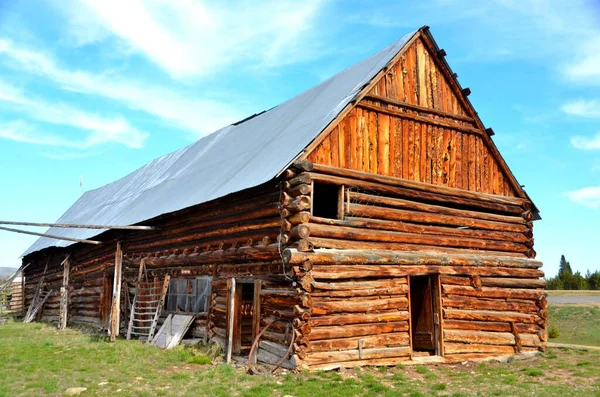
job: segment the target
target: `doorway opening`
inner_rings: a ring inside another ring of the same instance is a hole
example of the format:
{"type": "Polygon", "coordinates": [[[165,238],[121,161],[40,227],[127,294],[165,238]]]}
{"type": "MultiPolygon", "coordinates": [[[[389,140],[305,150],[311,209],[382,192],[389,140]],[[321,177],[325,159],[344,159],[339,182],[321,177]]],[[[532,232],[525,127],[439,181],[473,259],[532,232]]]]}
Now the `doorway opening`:
{"type": "Polygon", "coordinates": [[[256,329],[260,316],[258,303],[260,298],[259,295],[259,288],[257,288],[257,282],[253,281],[237,281],[234,293],[234,299],[233,301],[234,307],[232,345],[232,353],[236,355],[247,356],[256,335],[256,329]]]}
{"type": "Polygon", "coordinates": [[[411,327],[411,338],[413,354],[418,355],[442,355],[441,348],[441,337],[439,297],[438,275],[428,275],[426,276],[420,276],[410,277],[410,305],[411,327]]]}

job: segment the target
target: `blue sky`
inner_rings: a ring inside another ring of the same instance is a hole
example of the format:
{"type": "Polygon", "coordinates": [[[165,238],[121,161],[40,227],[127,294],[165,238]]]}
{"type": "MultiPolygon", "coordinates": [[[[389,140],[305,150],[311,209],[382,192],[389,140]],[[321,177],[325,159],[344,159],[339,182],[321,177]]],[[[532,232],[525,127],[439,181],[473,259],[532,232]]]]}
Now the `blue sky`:
{"type": "MultiPolygon", "coordinates": [[[[88,191],[123,176],[156,157],[179,148],[219,128],[284,101],[375,52],[420,26],[428,24],[463,86],[472,88],[471,99],[485,125],[495,129],[495,141],[510,167],[541,210],[543,219],[534,226],[536,249],[548,275],[555,275],[561,253],[566,255],[575,270],[600,269],[600,25],[600,1],[580,1],[530,0],[455,1],[451,0],[379,2],[326,0],[241,2],[84,0],[77,2],[54,0],[0,0],[0,220],[54,221],[81,195],[80,178],[88,191]]],[[[1,266],[19,266],[19,256],[36,238],[0,231],[1,266]]]]}

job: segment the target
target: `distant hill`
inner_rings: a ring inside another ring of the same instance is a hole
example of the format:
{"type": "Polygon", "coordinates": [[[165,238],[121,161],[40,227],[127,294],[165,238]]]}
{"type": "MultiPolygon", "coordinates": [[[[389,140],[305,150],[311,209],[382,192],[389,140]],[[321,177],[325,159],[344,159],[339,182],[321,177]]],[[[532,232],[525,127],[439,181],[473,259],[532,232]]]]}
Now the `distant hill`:
{"type": "Polygon", "coordinates": [[[2,279],[6,279],[13,275],[13,274],[17,269],[18,268],[8,267],[0,267],[0,280],[2,279]]]}

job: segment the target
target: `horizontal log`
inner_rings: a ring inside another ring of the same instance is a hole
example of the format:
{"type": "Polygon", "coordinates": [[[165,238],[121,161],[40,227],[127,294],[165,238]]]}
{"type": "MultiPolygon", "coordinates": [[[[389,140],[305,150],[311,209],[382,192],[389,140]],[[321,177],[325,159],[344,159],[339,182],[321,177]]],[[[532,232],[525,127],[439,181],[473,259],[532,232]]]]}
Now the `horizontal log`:
{"type": "Polygon", "coordinates": [[[399,251],[377,250],[366,252],[358,250],[317,249],[312,252],[301,252],[291,248],[283,250],[283,258],[286,263],[293,264],[298,264],[308,261],[325,265],[364,264],[383,265],[387,264],[394,265],[433,265],[456,266],[498,267],[536,269],[542,267],[542,262],[521,257],[502,256],[490,257],[481,255],[476,250],[469,253],[441,253],[424,251],[399,251]]]}
{"type": "MultiPolygon", "coordinates": [[[[258,362],[270,365],[277,365],[282,358],[264,349],[260,348],[258,349],[257,358],[258,362]]],[[[295,369],[295,365],[288,359],[282,362],[281,367],[283,368],[292,370],[295,369]]]]}
{"type": "Polygon", "coordinates": [[[442,293],[446,295],[461,295],[485,298],[523,299],[529,299],[536,300],[548,293],[542,290],[528,289],[515,289],[491,287],[483,287],[480,289],[476,289],[472,287],[442,284],[442,293]]]}
{"type": "Polygon", "coordinates": [[[505,241],[525,244],[531,241],[531,234],[528,232],[521,233],[484,230],[464,228],[459,228],[452,226],[421,224],[402,222],[380,219],[376,219],[356,217],[345,217],[345,219],[331,219],[311,216],[309,219],[310,223],[353,227],[365,229],[370,229],[394,231],[409,233],[441,235],[446,235],[458,237],[475,238],[479,239],[505,241]]]}
{"type": "Polygon", "coordinates": [[[471,310],[464,310],[443,308],[444,319],[457,320],[493,321],[494,322],[509,322],[530,323],[539,324],[545,321],[535,314],[495,311],[471,310]]]}
{"type": "Polygon", "coordinates": [[[459,209],[443,206],[423,203],[416,201],[388,197],[350,191],[348,194],[349,200],[354,203],[365,203],[373,205],[385,206],[393,208],[432,213],[484,220],[488,220],[506,223],[511,223],[524,224],[528,221],[521,216],[500,215],[492,213],[480,211],[475,211],[459,209]]]}
{"type": "MultiPolygon", "coordinates": [[[[514,334],[506,332],[491,332],[481,331],[459,330],[452,330],[446,329],[444,332],[444,338],[445,342],[458,342],[478,344],[499,345],[515,345],[516,343],[514,334]]],[[[523,346],[531,346],[535,347],[540,345],[541,343],[537,334],[519,334],[519,337],[523,346]]]]}
{"type": "Polygon", "coordinates": [[[329,315],[313,316],[310,321],[310,322],[313,327],[326,326],[338,326],[352,324],[379,323],[404,321],[409,319],[409,312],[396,309],[386,311],[382,311],[374,313],[346,313],[329,315]]]}
{"type": "MultiPolygon", "coordinates": [[[[445,319],[443,325],[445,329],[473,330],[482,331],[511,332],[512,328],[509,322],[474,321],[466,320],[449,320],[445,319]]],[[[516,323],[517,330],[521,333],[535,333],[541,331],[542,329],[539,325],[535,324],[516,323]]]]}
{"type": "Polygon", "coordinates": [[[311,334],[310,336],[311,344],[317,340],[342,338],[346,337],[361,336],[392,333],[404,331],[408,331],[408,321],[401,321],[397,322],[392,322],[368,324],[349,325],[339,326],[325,326],[312,328],[311,334]]]}
{"type": "Polygon", "coordinates": [[[446,247],[489,250],[523,253],[527,252],[528,248],[523,244],[504,241],[488,240],[478,239],[448,235],[419,234],[350,227],[319,224],[312,224],[296,226],[305,228],[297,231],[298,238],[307,238],[307,236],[362,241],[400,243],[446,247]],[[299,232],[304,232],[302,237],[299,236],[299,232]]]}
{"type": "Polygon", "coordinates": [[[362,341],[363,348],[367,348],[409,346],[409,336],[408,332],[397,332],[399,333],[380,334],[355,337],[349,337],[336,339],[318,340],[311,341],[306,350],[308,352],[317,352],[353,349],[358,347],[359,341],[362,341]]]}
{"type": "Polygon", "coordinates": [[[515,288],[545,288],[547,284],[546,280],[542,279],[533,279],[511,278],[496,278],[482,277],[481,280],[483,286],[494,287],[515,288]]]}
{"type": "Polygon", "coordinates": [[[288,354],[288,346],[287,346],[277,343],[270,341],[262,341],[262,339],[259,343],[259,347],[281,358],[287,354],[288,354]]]}
{"type": "Polygon", "coordinates": [[[444,342],[444,353],[447,354],[474,353],[492,353],[513,354],[517,352],[514,346],[491,345],[487,344],[459,343],[451,342],[444,342]]]}
{"type": "Polygon", "coordinates": [[[329,362],[322,364],[315,364],[308,366],[309,370],[314,371],[320,370],[325,371],[334,370],[340,368],[349,368],[369,366],[393,366],[406,361],[410,361],[410,355],[401,356],[390,358],[379,358],[359,360],[338,362],[329,362]]]}
{"type": "Polygon", "coordinates": [[[331,301],[325,301],[321,299],[314,299],[312,307],[312,316],[336,313],[355,313],[368,312],[393,309],[408,309],[408,298],[404,297],[399,297],[367,300],[361,299],[346,299],[331,301]]]}
{"type": "Polygon", "coordinates": [[[535,301],[515,301],[500,299],[489,299],[472,297],[468,297],[457,295],[451,295],[442,298],[443,307],[465,309],[488,310],[510,311],[523,312],[530,312],[537,313],[539,309],[537,306],[535,301]]]}
{"type": "Polygon", "coordinates": [[[414,181],[409,180],[392,176],[379,175],[367,172],[329,166],[315,163],[313,171],[316,173],[320,173],[344,177],[393,186],[402,187],[424,192],[436,193],[441,195],[465,198],[480,201],[484,201],[520,207],[528,208],[531,204],[530,200],[517,197],[481,193],[439,185],[435,185],[427,183],[414,181]]]}
{"type": "Polygon", "coordinates": [[[330,282],[320,282],[314,281],[312,282],[314,290],[335,291],[344,291],[367,290],[392,287],[396,287],[407,283],[407,277],[400,277],[400,278],[376,280],[362,280],[358,281],[336,282],[328,283],[330,282]]]}
{"type": "MultiPolygon", "coordinates": [[[[327,297],[338,298],[343,297],[347,298],[356,297],[381,296],[383,295],[387,296],[392,295],[406,295],[408,292],[408,285],[404,284],[401,284],[397,286],[383,287],[367,289],[345,290],[326,290],[317,292],[312,290],[311,295],[313,297],[327,297]]],[[[312,282],[313,286],[316,282],[312,282]]]]}
{"type": "Polygon", "coordinates": [[[525,224],[518,224],[484,220],[464,217],[413,211],[380,207],[351,203],[347,208],[347,212],[349,216],[371,218],[434,225],[440,225],[460,227],[466,227],[474,229],[509,232],[524,233],[530,229],[529,225],[525,224]]]}
{"type": "Polygon", "coordinates": [[[504,276],[524,277],[538,278],[544,276],[541,271],[534,269],[502,268],[473,267],[469,266],[438,266],[416,265],[391,266],[389,265],[344,265],[332,266],[319,264],[313,266],[312,275],[315,279],[342,279],[355,278],[378,277],[410,276],[433,274],[456,275],[504,276]]]}
{"type": "Polygon", "coordinates": [[[385,348],[369,348],[346,350],[337,351],[315,352],[309,353],[303,361],[306,365],[317,364],[322,364],[332,362],[336,362],[351,361],[361,359],[379,359],[384,358],[409,356],[412,353],[410,347],[387,347],[385,348]]]}
{"type": "MultiPolygon", "coordinates": [[[[523,212],[524,207],[520,205],[506,204],[493,202],[490,198],[488,194],[481,194],[476,198],[467,198],[434,191],[430,189],[442,187],[437,185],[422,183],[419,187],[426,190],[421,190],[414,187],[403,186],[404,182],[411,182],[403,179],[398,185],[399,178],[395,178],[394,184],[389,184],[359,179],[358,171],[353,171],[346,169],[337,168],[333,171],[337,173],[351,171],[352,175],[348,177],[344,176],[328,175],[321,173],[314,172],[306,173],[311,180],[357,188],[398,197],[413,199],[430,202],[451,204],[463,208],[475,208],[489,210],[500,213],[519,215],[523,212]]],[[[368,173],[362,173],[361,178],[366,179],[372,176],[379,177],[378,175],[368,173]],[[365,177],[364,174],[370,175],[365,177]]],[[[461,192],[476,193],[465,190],[456,189],[461,192]]],[[[499,197],[507,198],[504,195],[499,197]]]]}

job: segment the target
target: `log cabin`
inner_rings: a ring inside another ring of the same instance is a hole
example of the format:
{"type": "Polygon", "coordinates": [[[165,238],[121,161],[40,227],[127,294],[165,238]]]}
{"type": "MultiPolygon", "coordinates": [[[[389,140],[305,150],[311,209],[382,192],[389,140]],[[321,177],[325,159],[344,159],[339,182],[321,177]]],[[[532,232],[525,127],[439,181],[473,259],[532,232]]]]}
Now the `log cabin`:
{"type": "Polygon", "coordinates": [[[409,360],[453,362],[543,351],[547,340],[547,304],[543,274],[533,246],[533,221],[540,219],[539,212],[505,162],[468,98],[469,90],[462,88],[427,27],[422,27],[374,55],[280,105],[214,132],[189,146],[155,160],[115,182],[85,193],[47,232],[24,253],[26,306],[42,291],[51,293],[36,318],[65,325],[88,325],[122,336],[132,320],[132,303],[143,284],[159,290],[167,278],[165,301],[161,303],[161,318],[170,313],[186,313],[195,316],[189,334],[222,344],[232,356],[247,357],[253,344],[258,362],[312,370],[369,365],[390,365],[409,360]]]}

